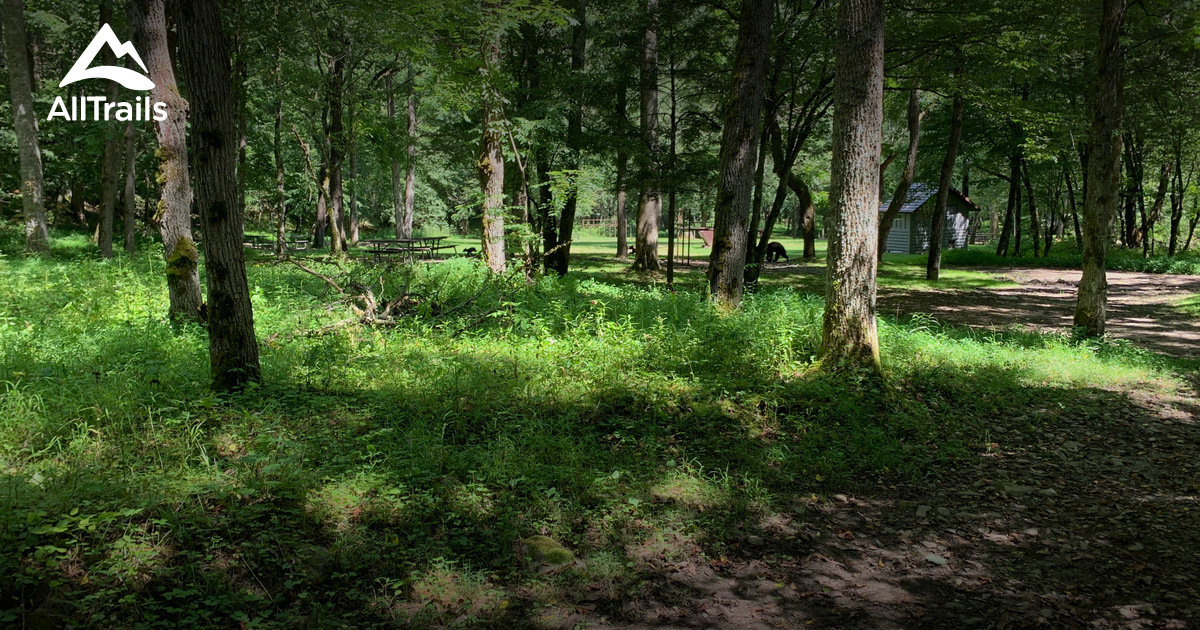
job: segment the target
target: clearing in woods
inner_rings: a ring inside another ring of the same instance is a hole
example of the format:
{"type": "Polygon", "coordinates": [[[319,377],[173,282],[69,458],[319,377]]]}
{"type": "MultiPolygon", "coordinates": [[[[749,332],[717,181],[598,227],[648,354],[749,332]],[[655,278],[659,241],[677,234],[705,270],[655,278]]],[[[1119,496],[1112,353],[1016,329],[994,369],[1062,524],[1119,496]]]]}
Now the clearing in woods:
{"type": "MultiPolygon", "coordinates": [[[[984,328],[1006,329],[1016,325],[1040,331],[1062,332],[1072,325],[1077,286],[1081,273],[1076,270],[1042,269],[983,269],[1000,279],[1014,282],[1017,286],[963,290],[880,289],[879,310],[886,314],[910,315],[925,312],[941,323],[984,328]]],[[[1109,299],[1107,332],[1114,337],[1129,340],[1152,351],[1184,359],[1196,358],[1200,350],[1200,317],[1188,314],[1179,304],[1200,292],[1200,277],[1189,275],[1154,274],[1117,271],[1108,271],[1109,299]]]]}
{"type": "MultiPolygon", "coordinates": [[[[1200,620],[1200,552],[1200,482],[1195,471],[1200,459],[1200,403],[1194,390],[1135,391],[1094,388],[1065,392],[1048,387],[1041,400],[1032,393],[1024,415],[993,417],[992,437],[974,463],[951,469],[934,468],[918,484],[859,486],[853,492],[798,500],[794,515],[778,515],[755,526],[734,555],[704,558],[698,546],[678,537],[659,542],[670,550],[645,548],[630,553],[657,572],[645,600],[626,604],[619,622],[597,618],[591,606],[562,610],[562,621],[589,621],[599,628],[752,628],[805,627],[846,628],[1186,628],[1200,620]]],[[[942,324],[997,330],[1018,328],[1061,333],[1070,328],[1079,271],[1046,269],[987,269],[1006,286],[960,290],[881,286],[880,311],[902,317],[926,313],[942,324]]],[[[1171,357],[1193,360],[1200,345],[1200,320],[1178,306],[1200,291],[1200,277],[1110,271],[1109,331],[1113,336],[1171,357]]],[[[822,274],[822,266],[781,264],[769,275],[822,274]]]]}

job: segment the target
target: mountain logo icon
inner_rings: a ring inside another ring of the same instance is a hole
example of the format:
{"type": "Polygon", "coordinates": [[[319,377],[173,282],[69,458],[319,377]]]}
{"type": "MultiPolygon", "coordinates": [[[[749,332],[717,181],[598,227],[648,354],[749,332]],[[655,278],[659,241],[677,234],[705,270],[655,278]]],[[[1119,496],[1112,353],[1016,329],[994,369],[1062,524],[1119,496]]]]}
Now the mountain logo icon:
{"type": "Polygon", "coordinates": [[[121,42],[109,24],[104,24],[59,85],[61,87],[86,79],[99,78],[112,80],[131,90],[149,91],[154,87],[154,83],[146,76],[130,69],[114,66],[103,66],[89,67],[99,53],[103,46],[108,45],[118,59],[128,54],[142,69],[148,73],[145,65],[131,42],[121,42]]]}

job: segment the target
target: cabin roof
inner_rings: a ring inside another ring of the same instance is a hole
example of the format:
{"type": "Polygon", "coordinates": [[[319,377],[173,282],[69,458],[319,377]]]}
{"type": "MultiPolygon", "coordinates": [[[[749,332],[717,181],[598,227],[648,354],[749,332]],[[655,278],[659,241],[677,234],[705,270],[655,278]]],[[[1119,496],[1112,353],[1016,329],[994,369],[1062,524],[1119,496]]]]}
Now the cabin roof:
{"type": "MultiPolygon", "coordinates": [[[[938,186],[933,184],[913,183],[910,188],[905,202],[900,211],[902,213],[913,213],[922,206],[938,192],[938,186]]],[[[951,188],[951,193],[959,200],[975,210],[982,210],[979,206],[955,188],[951,188]]],[[[879,212],[883,214],[887,209],[890,201],[885,201],[880,204],[879,212]]]]}

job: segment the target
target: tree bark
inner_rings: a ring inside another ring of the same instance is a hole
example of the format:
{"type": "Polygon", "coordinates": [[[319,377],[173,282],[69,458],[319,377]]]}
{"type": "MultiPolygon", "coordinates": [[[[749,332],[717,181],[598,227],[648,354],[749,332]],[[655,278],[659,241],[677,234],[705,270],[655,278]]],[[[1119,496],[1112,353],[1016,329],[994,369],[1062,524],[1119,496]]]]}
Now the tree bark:
{"type": "Polygon", "coordinates": [[[961,140],[964,100],[961,94],[956,94],[953,101],[951,126],[949,142],[942,166],[939,186],[931,223],[930,245],[927,260],[927,280],[939,280],[942,251],[941,247],[945,224],[946,212],[950,192],[953,182],[953,175],[961,140]]]}
{"type": "Polygon", "coordinates": [[[80,227],[86,227],[86,217],[84,211],[84,181],[82,177],[79,173],[74,173],[72,176],[70,205],[72,218],[80,227]]]}
{"type": "Polygon", "coordinates": [[[892,224],[907,200],[908,193],[915,176],[916,161],[918,154],[920,131],[920,127],[924,114],[920,108],[919,89],[915,87],[910,90],[907,114],[907,125],[909,140],[905,163],[900,178],[888,207],[884,214],[880,219],[877,253],[880,262],[887,248],[887,242],[892,224]]]}
{"type": "MultiPolygon", "coordinates": [[[[492,75],[500,71],[500,33],[495,31],[484,32],[481,44],[484,78],[481,96],[482,117],[481,124],[481,152],[478,165],[483,200],[482,217],[482,253],[484,260],[492,272],[500,274],[505,272],[504,194],[504,162],[502,128],[503,120],[502,107],[503,99],[492,75]]],[[[494,0],[486,0],[484,4],[485,13],[495,11],[499,4],[494,0]]]]}
{"type": "Polygon", "coordinates": [[[408,93],[406,110],[407,118],[407,156],[406,173],[404,187],[404,209],[402,218],[404,238],[411,238],[413,229],[415,206],[416,141],[417,131],[417,99],[415,87],[415,70],[410,61],[407,72],[408,93]]]}
{"type": "Polygon", "coordinates": [[[1071,169],[1064,159],[1063,167],[1064,177],[1067,190],[1067,197],[1072,217],[1075,236],[1077,246],[1082,245],[1082,237],[1078,211],[1076,203],[1075,194],[1071,173],[1071,169]]]}
{"type": "Polygon", "coordinates": [[[807,260],[816,260],[815,243],[815,206],[810,188],[804,181],[793,174],[788,179],[788,184],[797,197],[803,243],[803,258],[807,260]]]}
{"type": "Polygon", "coordinates": [[[1174,177],[1172,186],[1171,199],[1170,231],[1168,245],[1168,257],[1174,257],[1177,251],[1181,221],[1183,216],[1183,196],[1187,186],[1191,179],[1191,173],[1189,173],[1189,182],[1184,182],[1182,172],[1182,143],[1177,140],[1175,146],[1175,158],[1174,177]]]}
{"type": "Polygon", "coordinates": [[[641,171],[641,188],[636,228],[634,270],[655,271],[660,269],[658,254],[658,222],[661,211],[661,198],[659,177],[658,104],[658,40],[657,33],[659,0],[646,0],[647,14],[647,26],[643,34],[640,62],[640,90],[641,96],[640,119],[643,145],[641,171]]]}
{"type": "MultiPolygon", "coordinates": [[[[586,0],[576,0],[575,23],[572,32],[571,65],[572,88],[571,103],[567,116],[566,153],[565,168],[567,177],[574,181],[580,166],[582,146],[583,92],[583,74],[587,38],[586,15],[586,0]]],[[[569,184],[558,224],[557,248],[547,256],[545,263],[548,271],[552,270],[560,276],[564,276],[568,273],[571,243],[578,200],[577,187],[569,184]]]]}
{"type": "Polygon", "coordinates": [[[1154,226],[1160,218],[1171,177],[1173,164],[1167,161],[1161,167],[1158,188],[1153,205],[1148,216],[1143,212],[1143,221],[1140,230],[1144,258],[1149,258],[1151,251],[1152,231],[1154,226]]]}
{"type": "Polygon", "coordinates": [[[1189,249],[1198,223],[1200,223],[1200,195],[1194,195],[1193,199],[1192,216],[1189,220],[1189,224],[1188,235],[1183,246],[1182,251],[1186,253],[1189,249]]]}
{"type": "MultiPolygon", "coordinates": [[[[286,216],[285,169],[282,150],[283,85],[282,70],[282,32],[277,28],[275,33],[276,43],[276,58],[274,84],[276,95],[274,106],[273,154],[276,171],[275,219],[276,227],[276,244],[275,251],[277,258],[283,258],[287,255],[286,236],[286,216]]],[[[280,6],[280,1],[276,0],[274,8],[274,17],[278,22],[280,6]]]]}
{"type": "Polygon", "coordinates": [[[1019,205],[1020,193],[1020,185],[1019,181],[1020,173],[1020,152],[1014,152],[1009,158],[1009,188],[1005,216],[997,246],[997,256],[1008,257],[1010,252],[1010,242],[1014,228],[1016,210],[1019,205]]]}
{"type": "MultiPolygon", "coordinates": [[[[102,258],[111,258],[113,254],[114,224],[119,193],[118,182],[120,174],[122,139],[114,123],[103,123],[104,144],[101,168],[101,194],[100,215],[98,227],[98,245],[102,258]]],[[[101,0],[99,26],[112,23],[111,0],[101,0]]],[[[114,81],[105,81],[108,103],[116,102],[118,95],[118,84],[114,81]]],[[[110,46],[103,46],[101,57],[105,65],[116,66],[116,57],[110,46]]]]}
{"type": "Polygon", "coordinates": [[[1013,229],[1013,246],[1012,255],[1015,257],[1020,257],[1022,244],[1022,199],[1023,199],[1020,168],[1020,161],[1018,161],[1015,172],[1014,187],[1015,195],[1014,204],[1013,229]]]}
{"type": "Polygon", "coordinates": [[[1124,133],[1123,152],[1125,159],[1125,170],[1126,176],[1124,196],[1124,212],[1121,218],[1121,238],[1123,246],[1127,249],[1131,249],[1140,245],[1140,232],[1137,228],[1137,209],[1142,194],[1140,182],[1145,174],[1140,167],[1140,158],[1135,153],[1138,145],[1134,140],[1133,133],[1124,133]]]}
{"type": "Polygon", "coordinates": [[[125,151],[123,203],[123,225],[124,247],[126,253],[132,256],[136,249],[136,188],[135,173],[136,151],[136,138],[134,126],[131,122],[126,125],[124,133],[125,139],[125,151]]]}
{"type": "MultiPolygon", "coordinates": [[[[396,238],[411,238],[411,224],[406,224],[405,211],[406,207],[404,189],[401,183],[401,168],[399,159],[393,154],[390,160],[391,183],[393,204],[393,218],[396,238]]],[[[393,75],[393,71],[388,71],[385,75],[385,88],[387,96],[387,115],[394,129],[396,114],[393,75]]]]}
{"type": "Polygon", "coordinates": [[[617,86],[616,101],[616,121],[621,130],[616,156],[616,205],[615,212],[617,247],[617,259],[622,262],[628,259],[627,193],[626,189],[628,160],[629,156],[625,146],[625,132],[627,123],[626,96],[626,88],[624,84],[617,86]]]}
{"type": "Polygon", "coordinates": [[[1030,213],[1030,227],[1034,258],[1039,258],[1041,242],[1041,226],[1040,217],[1036,205],[1030,176],[1028,170],[1027,160],[1022,159],[1021,163],[1022,171],[1022,177],[1030,213]]]}
{"type": "Polygon", "coordinates": [[[1118,209],[1120,190],[1120,165],[1122,145],[1121,129],[1123,108],[1123,52],[1120,39],[1126,0],[1104,0],[1100,29],[1100,45],[1098,57],[1098,79],[1089,144],[1088,174],[1083,226],[1083,272],[1079,285],[1074,320],[1075,327],[1083,336],[1102,336],[1105,332],[1107,301],[1107,287],[1105,264],[1112,219],[1118,209]]]}
{"type": "Polygon", "coordinates": [[[328,162],[326,173],[329,184],[329,218],[331,245],[331,254],[342,255],[346,248],[346,241],[343,175],[343,163],[347,154],[348,145],[343,122],[345,83],[345,70],[349,49],[349,43],[342,32],[330,28],[330,38],[335,44],[334,56],[331,62],[327,84],[327,95],[329,107],[329,124],[326,130],[329,145],[328,162]]]}
{"type": "Polygon", "coordinates": [[[836,24],[834,113],[832,124],[832,161],[830,191],[831,233],[828,246],[826,300],[820,358],[828,369],[855,368],[880,369],[880,363],[875,311],[876,290],[879,162],[881,144],[884,44],[884,0],[842,0],[838,7],[836,24]]]}
{"type": "MultiPolygon", "coordinates": [[[[315,181],[318,191],[318,196],[316,212],[316,220],[314,234],[314,248],[319,249],[324,248],[325,235],[329,225],[329,182],[327,164],[322,162],[317,173],[314,173],[315,181]]],[[[309,153],[306,151],[306,158],[309,153]]]]}
{"type": "Polygon", "coordinates": [[[237,389],[261,378],[258,349],[244,261],[243,240],[243,220],[237,187],[238,142],[231,77],[230,57],[225,42],[217,0],[194,0],[179,6],[179,36],[180,58],[191,97],[195,143],[196,200],[204,237],[205,263],[209,299],[207,311],[211,376],[213,388],[222,391],[237,389]]]}
{"type": "Polygon", "coordinates": [[[1044,234],[1043,247],[1043,256],[1049,256],[1053,242],[1054,237],[1060,232],[1060,227],[1058,223],[1058,210],[1062,202],[1060,185],[1056,182],[1054,186],[1053,194],[1053,198],[1049,206],[1047,228],[1044,234]]]}
{"type": "MultiPolygon", "coordinates": [[[[277,99],[275,103],[274,131],[273,140],[273,151],[276,173],[275,223],[277,227],[276,242],[276,257],[283,257],[286,253],[286,212],[285,167],[282,152],[282,99],[277,99]]],[[[277,84],[277,89],[282,87],[277,84]]]]}
{"type": "Polygon", "coordinates": [[[719,175],[714,216],[714,233],[708,276],[710,293],[717,303],[732,308],[739,306],[743,295],[748,234],[756,162],[759,150],[760,129],[769,55],[770,33],[774,4],[773,0],[742,0],[738,38],[734,56],[732,80],[726,103],[719,162],[719,175]]]}
{"type": "Polygon", "coordinates": [[[350,166],[348,179],[350,183],[348,220],[346,226],[346,234],[349,247],[356,246],[359,239],[359,225],[357,195],[358,160],[357,141],[355,130],[355,111],[354,88],[353,82],[351,82],[347,91],[348,144],[350,166]]]}
{"type": "Polygon", "coordinates": [[[161,186],[160,199],[154,220],[160,231],[166,263],[166,277],[169,300],[169,317],[173,322],[200,320],[203,295],[198,275],[199,255],[193,237],[191,216],[193,197],[190,181],[186,133],[188,104],[179,93],[169,49],[165,12],[163,0],[135,0],[128,5],[130,17],[154,87],[151,91],[152,101],[165,103],[168,115],[165,119],[154,123],[157,142],[158,173],[157,179],[161,186]]]}
{"type": "Polygon", "coordinates": [[[27,48],[23,0],[3,0],[3,34],[6,61],[9,71],[9,89],[13,115],[13,122],[18,148],[26,251],[39,252],[48,249],[48,232],[44,203],[43,169],[38,141],[37,116],[33,109],[31,73],[27,48]]]}
{"type": "Polygon", "coordinates": [[[678,181],[677,180],[678,167],[677,152],[678,128],[678,102],[676,57],[673,53],[669,58],[669,90],[670,98],[668,160],[668,171],[671,175],[668,196],[667,227],[667,249],[666,278],[667,286],[673,288],[674,283],[678,181]]]}

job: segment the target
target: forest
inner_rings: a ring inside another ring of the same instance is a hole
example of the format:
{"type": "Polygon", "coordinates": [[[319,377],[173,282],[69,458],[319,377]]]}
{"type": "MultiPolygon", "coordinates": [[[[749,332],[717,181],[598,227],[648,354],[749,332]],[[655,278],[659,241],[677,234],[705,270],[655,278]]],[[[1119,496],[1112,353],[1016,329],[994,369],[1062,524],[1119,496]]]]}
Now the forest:
{"type": "Polygon", "coordinates": [[[1190,628],[1200,618],[1200,0],[0,0],[0,628],[1190,628]]]}

